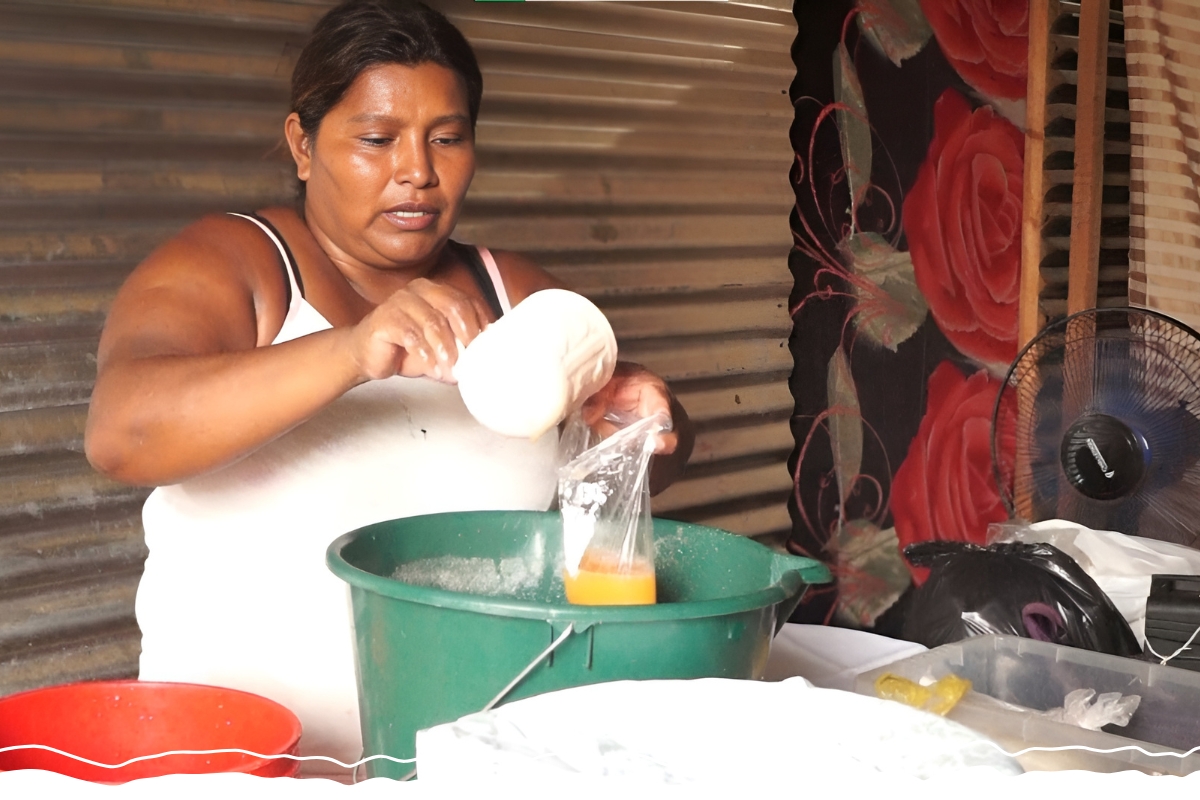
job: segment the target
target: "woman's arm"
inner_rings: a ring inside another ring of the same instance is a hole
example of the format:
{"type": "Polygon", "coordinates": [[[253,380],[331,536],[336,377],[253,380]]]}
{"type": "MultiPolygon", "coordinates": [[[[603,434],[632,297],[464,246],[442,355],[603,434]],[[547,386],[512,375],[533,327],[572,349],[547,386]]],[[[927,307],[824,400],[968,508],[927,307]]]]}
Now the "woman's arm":
{"type": "Polygon", "coordinates": [[[222,218],[205,218],[159,249],[134,271],[114,301],[99,346],[97,380],[87,422],[85,449],[90,462],[101,472],[128,483],[154,486],[175,483],[231,463],[293,428],[358,383],[392,375],[435,375],[448,373],[455,334],[468,343],[479,331],[481,303],[452,289],[420,280],[399,292],[355,326],[324,331],[272,347],[258,347],[277,332],[286,313],[284,288],[277,255],[245,226],[222,218]]]}

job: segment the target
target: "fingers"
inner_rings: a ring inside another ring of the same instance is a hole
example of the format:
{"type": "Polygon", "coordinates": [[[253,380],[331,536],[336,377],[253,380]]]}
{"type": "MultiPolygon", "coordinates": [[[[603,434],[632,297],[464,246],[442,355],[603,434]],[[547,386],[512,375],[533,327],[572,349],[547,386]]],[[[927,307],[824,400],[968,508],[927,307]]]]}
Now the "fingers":
{"type": "Polygon", "coordinates": [[[393,294],[370,315],[375,338],[403,350],[393,354],[394,373],[409,377],[428,376],[444,382],[454,383],[452,369],[459,356],[458,342],[468,345],[490,321],[490,315],[483,302],[454,288],[419,278],[393,294]]]}
{"type": "Polygon", "coordinates": [[[679,437],[677,433],[671,432],[669,433],[659,433],[656,437],[656,443],[654,451],[654,455],[669,455],[675,452],[678,446],[679,437]]]}
{"type": "MultiPolygon", "coordinates": [[[[623,363],[608,384],[586,401],[582,409],[583,420],[603,439],[622,427],[613,418],[629,418],[644,419],[660,413],[673,422],[670,391],[661,378],[640,367],[623,363]]],[[[679,443],[678,433],[663,431],[656,435],[654,454],[659,455],[668,455],[675,452],[679,443]]]]}
{"type": "Polygon", "coordinates": [[[487,325],[491,317],[490,311],[482,300],[462,292],[453,287],[434,283],[424,279],[417,279],[410,283],[407,290],[418,296],[443,317],[449,326],[452,335],[465,345],[469,344],[487,325]]]}

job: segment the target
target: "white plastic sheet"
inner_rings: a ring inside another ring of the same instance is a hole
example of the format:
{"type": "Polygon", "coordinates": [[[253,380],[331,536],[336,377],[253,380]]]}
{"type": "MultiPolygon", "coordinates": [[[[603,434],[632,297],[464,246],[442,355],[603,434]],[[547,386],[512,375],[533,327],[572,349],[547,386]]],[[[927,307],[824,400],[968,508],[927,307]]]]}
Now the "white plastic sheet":
{"type": "Polygon", "coordinates": [[[891,702],[840,691],[815,688],[800,677],[777,683],[719,679],[684,681],[625,681],[574,688],[526,699],[416,734],[419,779],[427,785],[449,786],[490,781],[539,781],[559,774],[664,785],[735,783],[750,776],[765,782],[786,781],[789,776],[817,780],[853,774],[874,773],[903,778],[943,777],[968,771],[983,779],[1021,773],[1019,765],[984,737],[946,719],[891,702]]]}

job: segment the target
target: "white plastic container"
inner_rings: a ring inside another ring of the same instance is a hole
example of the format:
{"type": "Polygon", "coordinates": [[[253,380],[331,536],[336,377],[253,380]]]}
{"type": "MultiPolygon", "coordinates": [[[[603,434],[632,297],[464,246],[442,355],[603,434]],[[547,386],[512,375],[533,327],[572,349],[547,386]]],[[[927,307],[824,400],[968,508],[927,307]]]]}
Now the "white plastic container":
{"type": "MultiPolygon", "coordinates": [[[[918,682],[939,679],[950,672],[971,681],[972,688],[947,717],[991,738],[1012,755],[1023,748],[1080,745],[1100,750],[1137,746],[1149,752],[1185,752],[1200,745],[1200,673],[1048,643],[1009,636],[982,636],[943,646],[860,675],[855,682],[856,693],[875,696],[874,683],[881,674],[890,673],[918,682]],[[1092,731],[1047,719],[1033,712],[1062,707],[1066,693],[1083,688],[1141,696],[1141,702],[1127,726],[1092,731]]],[[[1200,752],[1182,759],[1175,755],[1151,756],[1132,749],[1106,754],[1077,750],[1027,753],[1016,757],[1026,770],[1047,771],[1074,769],[1107,772],[1133,769],[1152,774],[1186,775],[1200,769],[1200,752]]]]}
{"type": "Polygon", "coordinates": [[[535,292],[485,330],[462,351],[453,371],[466,407],[482,425],[502,435],[536,439],[562,421],[611,379],[617,362],[617,345],[614,333],[603,313],[585,297],[565,290],[552,289],[535,292]]]}

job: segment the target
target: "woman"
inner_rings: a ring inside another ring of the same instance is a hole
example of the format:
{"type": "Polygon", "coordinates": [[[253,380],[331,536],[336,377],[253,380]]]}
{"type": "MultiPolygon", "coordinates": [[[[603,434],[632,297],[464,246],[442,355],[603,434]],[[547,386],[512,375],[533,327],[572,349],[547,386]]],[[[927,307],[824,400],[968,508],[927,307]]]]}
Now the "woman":
{"type": "MultiPolygon", "coordinates": [[[[518,255],[466,247],[450,240],[475,167],[474,129],[483,83],[467,40],[442,16],[415,2],[363,0],[340,5],[322,19],[296,65],[285,133],[302,186],[299,207],[206,217],[163,245],[134,271],[115,299],[102,339],[86,438],[87,456],[97,469],[124,482],[157,486],[142,514],[150,553],[135,605],[143,636],[141,678],[201,682],[242,688],[279,700],[299,714],[305,726],[304,752],[354,760],[361,752],[346,588],[324,566],[324,548],[341,533],[372,522],[423,513],[478,509],[546,509],[554,495],[557,442],[552,434],[534,442],[500,438],[473,422],[451,381],[457,339],[467,344],[507,307],[559,282],[518,255]]],[[[602,436],[612,432],[606,413],[672,411],[675,432],[659,437],[651,484],[659,490],[680,473],[692,446],[688,419],[661,379],[634,364],[620,364],[616,377],[584,407],[588,420],[602,436]]]]}

